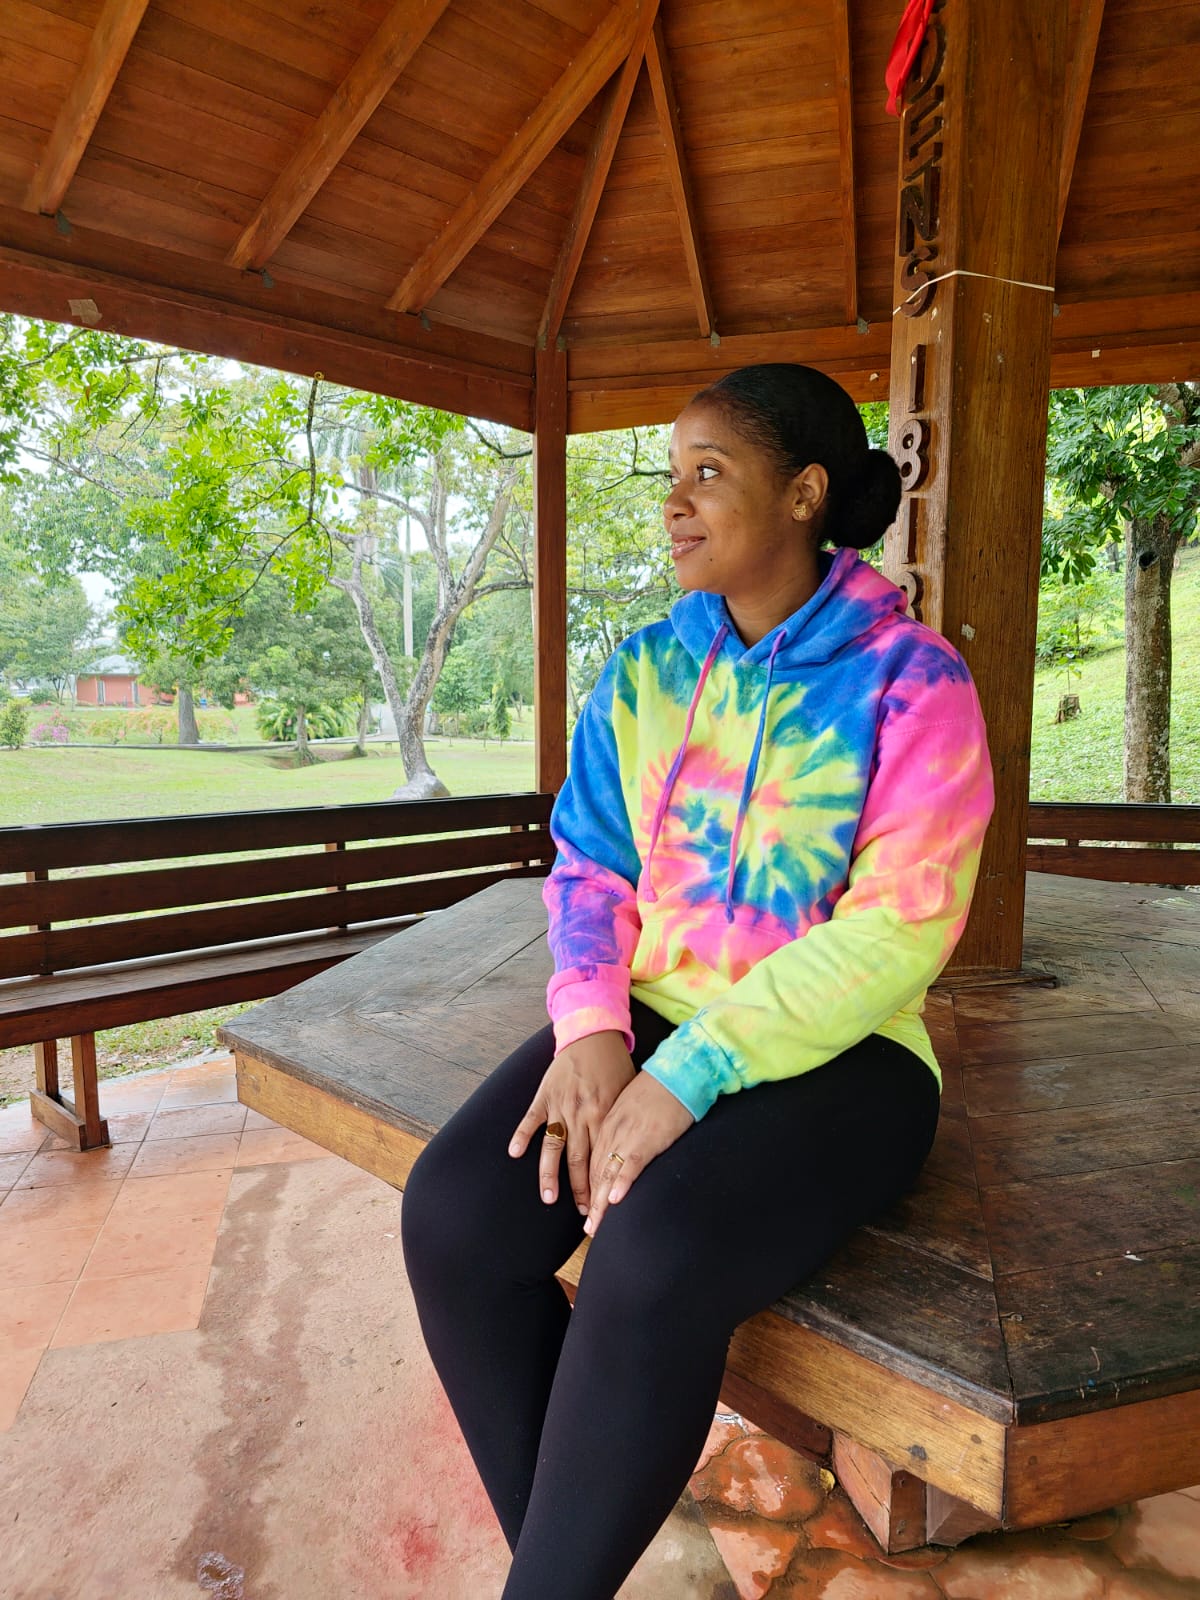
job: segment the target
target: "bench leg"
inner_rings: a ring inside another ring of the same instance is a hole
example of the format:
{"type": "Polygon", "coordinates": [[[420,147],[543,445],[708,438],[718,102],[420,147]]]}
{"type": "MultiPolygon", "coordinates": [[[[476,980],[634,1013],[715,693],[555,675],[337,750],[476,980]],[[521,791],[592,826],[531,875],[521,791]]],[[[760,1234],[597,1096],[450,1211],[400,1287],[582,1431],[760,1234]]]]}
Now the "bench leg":
{"type": "Polygon", "coordinates": [[[74,1104],[65,1099],[60,1090],[56,1040],[34,1045],[38,1087],[30,1095],[32,1116],[74,1148],[82,1150],[108,1146],[110,1142],[106,1120],[100,1117],[94,1033],[73,1036],[71,1042],[74,1089],[74,1104]]]}
{"type": "Polygon", "coordinates": [[[893,1555],[930,1543],[954,1545],[980,1532],[996,1529],[1001,1525],[988,1514],[894,1466],[876,1452],[835,1431],[832,1460],[834,1473],[846,1494],[885,1552],[893,1555]]]}

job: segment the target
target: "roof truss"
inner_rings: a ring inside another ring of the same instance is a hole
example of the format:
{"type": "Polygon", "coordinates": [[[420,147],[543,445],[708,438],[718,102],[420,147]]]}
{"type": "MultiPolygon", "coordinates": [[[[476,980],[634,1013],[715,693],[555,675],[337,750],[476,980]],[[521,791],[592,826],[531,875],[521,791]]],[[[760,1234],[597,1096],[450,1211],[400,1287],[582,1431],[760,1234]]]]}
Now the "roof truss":
{"type": "Polygon", "coordinates": [[[1075,43],[1068,74],[1064,131],[1059,178],[1058,232],[1061,237],[1076,161],[1104,12],[1105,0],[1083,0],[1075,43]]]}
{"type": "Polygon", "coordinates": [[[610,83],[590,151],[573,214],[558,257],[538,335],[539,348],[553,343],[557,338],[595,217],[642,65],[648,35],[657,15],[658,0],[648,0],[622,69],[610,83]]]}
{"type": "Polygon", "coordinates": [[[26,209],[52,215],[58,212],[148,4],[148,0],[106,0],[77,74],[63,104],[24,201],[26,209]]]}
{"type": "Polygon", "coordinates": [[[226,259],[230,266],[259,269],[267,263],[444,12],[450,0],[396,0],[382,23],[264,200],[226,259]]]}
{"type": "Polygon", "coordinates": [[[858,317],[858,286],[853,111],[849,17],[849,0],[838,0],[838,12],[834,27],[835,71],[839,121],[840,213],[844,266],[844,312],[846,324],[856,324],[858,317]]]}
{"type": "Polygon", "coordinates": [[[660,128],[666,148],[668,174],[680,227],[688,275],[701,335],[710,336],[714,330],[711,299],[696,221],[690,177],[679,124],[677,101],[660,18],[655,21],[646,49],[646,61],[660,128]]]}
{"type": "Polygon", "coordinates": [[[648,0],[618,0],[552,91],[533,112],[410,270],[387,303],[391,311],[420,311],[436,293],[629,54],[631,43],[648,0]]]}

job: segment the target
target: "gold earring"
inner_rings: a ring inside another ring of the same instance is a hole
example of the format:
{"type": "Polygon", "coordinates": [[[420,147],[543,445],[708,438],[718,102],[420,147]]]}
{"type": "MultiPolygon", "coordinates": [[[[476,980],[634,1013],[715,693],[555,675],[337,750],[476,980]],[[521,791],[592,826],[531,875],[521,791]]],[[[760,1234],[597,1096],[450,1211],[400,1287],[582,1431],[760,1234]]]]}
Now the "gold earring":
{"type": "Polygon", "coordinates": [[[796,520],[807,520],[809,513],[809,507],[805,504],[801,504],[793,509],[793,518],[796,520]]]}

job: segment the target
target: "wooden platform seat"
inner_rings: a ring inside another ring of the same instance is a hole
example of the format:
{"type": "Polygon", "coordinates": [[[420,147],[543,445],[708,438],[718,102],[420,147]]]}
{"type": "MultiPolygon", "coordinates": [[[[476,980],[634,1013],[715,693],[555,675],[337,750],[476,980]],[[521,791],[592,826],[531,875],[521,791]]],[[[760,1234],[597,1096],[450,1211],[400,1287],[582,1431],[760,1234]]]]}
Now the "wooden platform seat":
{"type": "MultiPolygon", "coordinates": [[[[1200,962],[1200,896],[1033,874],[1026,927],[1027,958],[1045,983],[938,989],[926,1011],[945,1071],[944,1107],[936,1146],[916,1192],[892,1215],[861,1231],[818,1276],[739,1329],[730,1349],[724,1399],[761,1426],[811,1453],[826,1455],[880,1541],[892,1551],[959,1540],[986,1527],[1029,1528],[1200,1482],[1200,962]]],[[[417,1153],[493,1065],[542,1021],[548,962],[538,884],[500,883],[241,1016],[222,1031],[236,1052],[241,1100],[402,1189],[417,1153]]],[[[577,1279],[582,1253],[563,1272],[577,1279]]]]}
{"type": "Polygon", "coordinates": [[[551,797],[527,794],[414,803],[389,803],[0,829],[0,1047],[33,1044],[38,1078],[31,1100],[33,1115],[81,1150],[109,1142],[99,1104],[94,1034],[103,1029],[276,994],[467,895],[508,876],[544,872],[551,847],[546,829],[551,797]],[[58,1040],[69,1039],[75,1096],[64,1094],[59,1077],[58,1040]]]}

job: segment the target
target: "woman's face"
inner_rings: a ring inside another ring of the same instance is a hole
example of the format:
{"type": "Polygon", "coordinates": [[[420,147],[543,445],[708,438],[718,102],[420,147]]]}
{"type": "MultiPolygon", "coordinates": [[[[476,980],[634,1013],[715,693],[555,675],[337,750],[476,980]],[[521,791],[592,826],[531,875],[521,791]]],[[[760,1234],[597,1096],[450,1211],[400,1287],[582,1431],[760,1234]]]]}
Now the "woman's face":
{"type": "Polygon", "coordinates": [[[670,453],[671,488],[662,509],[678,580],[683,588],[725,595],[733,610],[739,601],[757,611],[789,603],[780,620],[795,608],[789,601],[806,586],[811,594],[816,567],[813,528],[828,485],[824,468],[815,465],[788,479],[781,475],[772,456],[761,446],[744,439],[717,406],[700,400],[685,408],[672,430],[670,453]],[[794,515],[803,506],[804,517],[794,515]]]}

